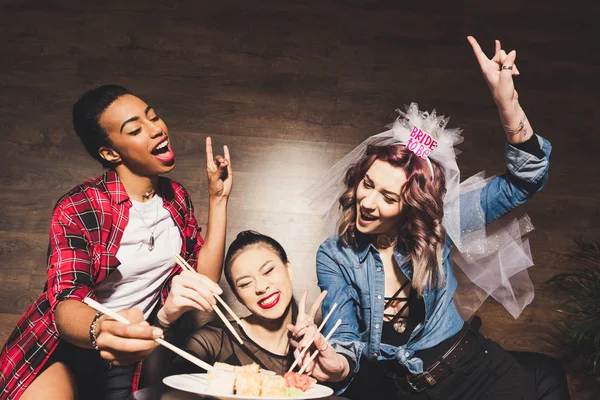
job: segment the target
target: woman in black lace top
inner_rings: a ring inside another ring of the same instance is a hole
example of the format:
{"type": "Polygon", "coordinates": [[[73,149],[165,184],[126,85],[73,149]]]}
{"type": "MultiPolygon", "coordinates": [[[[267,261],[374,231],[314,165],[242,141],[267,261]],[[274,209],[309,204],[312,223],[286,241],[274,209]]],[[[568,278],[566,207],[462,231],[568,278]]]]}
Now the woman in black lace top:
{"type": "MultiPolygon", "coordinates": [[[[278,242],[270,237],[251,231],[245,231],[240,233],[230,246],[226,255],[224,271],[226,279],[240,302],[246,306],[252,314],[242,319],[241,324],[231,323],[244,342],[242,346],[220,322],[212,323],[197,330],[186,341],[184,349],[209,363],[224,362],[233,365],[259,364],[261,368],[273,371],[281,375],[287,371],[294,361],[293,350],[290,345],[287,326],[298,320],[304,320],[307,325],[312,323],[326,292],[321,294],[308,313],[304,313],[306,297],[306,291],[297,306],[293,298],[292,280],[292,268],[284,250],[278,242]]],[[[182,358],[177,357],[172,367],[171,374],[198,372],[205,372],[182,358]]]]}

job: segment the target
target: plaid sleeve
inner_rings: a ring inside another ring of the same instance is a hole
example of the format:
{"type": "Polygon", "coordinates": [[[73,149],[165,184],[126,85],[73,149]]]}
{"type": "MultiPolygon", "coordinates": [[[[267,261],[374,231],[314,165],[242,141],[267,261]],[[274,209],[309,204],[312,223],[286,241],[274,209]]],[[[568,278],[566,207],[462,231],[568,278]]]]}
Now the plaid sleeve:
{"type": "Polygon", "coordinates": [[[200,249],[204,243],[203,239],[201,235],[201,228],[200,228],[194,213],[194,207],[191,199],[188,195],[189,203],[189,225],[192,229],[192,233],[191,233],[196,240],[196,245],[193,252],[197,253],[200,249]]]}
{"type": "Polygon", "coordinates": [[[47,292],[51,308],[54,310],[59,302],[66,299],[83,300],[90,291],[93,283],[93,261],[90,251],[89,241],[84,228],[76,223],[81,218],[73,218],[59,205],[55,210],[51,223],[50,234],[50,242],[48,262],[48,288],[47,292]]]}
{"type": "Polygon", "coordinates": [[[186,243],[186,250],[188,254],[190,264],[196,267],[198,254],[204,243],[201,233],[201,229],[194,214],[194,205],[188,193],[184,189],[185,205],[187,209],[187,218],[185,231],[186,243]]]}

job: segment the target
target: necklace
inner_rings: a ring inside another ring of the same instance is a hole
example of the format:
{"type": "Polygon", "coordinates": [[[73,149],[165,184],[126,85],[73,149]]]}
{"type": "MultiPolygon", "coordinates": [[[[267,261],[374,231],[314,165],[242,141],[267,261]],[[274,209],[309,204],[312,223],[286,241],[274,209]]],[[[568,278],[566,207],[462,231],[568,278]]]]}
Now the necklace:
{"type": "Polygon", "coordinates": [[[384,234],[383,234],[376,236],[376,242],[379,247],[384,248],[388,248],[393,245],[396,241],[396,237],[390,237],[384,234]]]}
{"type": "MultiPolygon", "coordinates": [[[[140,217],[141,220],[151,234],[150,237],[148,246],[148,250],[151,251],[154,249],[155,245],[155,240],[154,233],[157,225],[159,205],[160,201],[159,202],[157,197],[155,200],[157,204],[156,209],[156,221],[152,229],[149,228],[144,219],[142,214],[135,206],[133,201],[131,202],[132,206],[133,209],[137,212],[140,217]]],[[[154,193],[154,191],[151,192],[154,193]]]]}
{"type": "Polygon", "coordinates": [[[156,190],[155,189],[151,189],[153,190],[143,193],[139,193],[127,192],[134,195],[136,195],[141,196],[143,200],[148,200],[155,194],[156,190]]]}

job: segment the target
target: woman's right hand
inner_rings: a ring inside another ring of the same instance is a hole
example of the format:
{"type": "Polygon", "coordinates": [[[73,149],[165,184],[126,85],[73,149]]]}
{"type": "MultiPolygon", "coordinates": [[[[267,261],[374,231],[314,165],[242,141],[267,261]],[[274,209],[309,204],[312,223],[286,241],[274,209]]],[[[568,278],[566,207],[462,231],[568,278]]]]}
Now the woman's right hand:
{"type": "Polygon", "coordinates": [[[175,323],[180,316],[185,312],[195,309],[202,311],[211,312],[216,301],[214,294],[222,294],[222,290],[217,283],[213,282],[210,278],[196,272],[184,270],[180,274],[173,278],[171,290],[165,303],[158,313],[157,318],[164,323],[169,324],[175,323]]]}
{"type": "Polygon", "coordinates": [[[298,314],[294,324],[288,324],[287,328],[291,336],[291,342],[293,346],[297,346],[300,339],[305,336],[305,332],[309,327],[313,326],[315,317],[328,291],[323,291],[318,297],[307,314],[306,309],[306,302],[308,295],[308,290],[305,290],[302,295],[298,303],[298,314]]]}
{"type": "Polygon", "coordinates": [[[144,319],[143,311],[133,308],[117,312],[131,322],[131,324],[125,324],[117,321],[105,315],[101,316],[97,324],[96,343],[100,352],[100,356],[114,365],[128,365],[136,362],[142,359],[153,351],[158,345],[154,339],[163,337],[163,331],[159,328],[150,326],[144,319]]]}

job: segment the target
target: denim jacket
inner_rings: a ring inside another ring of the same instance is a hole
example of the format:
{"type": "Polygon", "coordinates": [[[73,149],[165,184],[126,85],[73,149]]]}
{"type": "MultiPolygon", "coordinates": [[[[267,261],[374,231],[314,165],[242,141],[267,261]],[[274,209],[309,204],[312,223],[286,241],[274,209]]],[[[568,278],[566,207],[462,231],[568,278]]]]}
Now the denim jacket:
{"type": "MultiPolygon", "coordinates": [[[[317,275],[320,288],[329,292],[323,303],[323,316],[328,313],[333,304],[337,303],[336,317],[329,320],[324,330],[328,332],[339,317],[343,321],[329,341],[337,352],[344,355],[354,362],[355,367],[348,379],[338,385],[343,391],[359,368],[362,356],[373,360],[396,360],[413,373],[423,372],[423,361],[414,355],[416,351],[431,348],[456,334],[465,324],[452,299],[457,286],[451,258],[452,242],[447,235],[442,257],[445,280],[441,287],[426,288],[423,293],[425,308],[425,319],[415,327],[408,342],[400,347],[381,343],[384,308],[384,269],[379,253],[372,244],[358,250],[343,245],[337,235],[329,238],[321,244],[317,253],[317,275]]],[[[541,189],[547,180],[551,147],[550,143],[540,136],[536,136],[541,149],[542,158],[507,143],[505,153],[508,172],[491,180],[473,198],[478,198],[485,215],[486,223],[490,223],[528,200],[533,194],[541,189]]],[[[412,264],[404,262],[404,256],[398,249],[394,249],[394,258],[407,278],[412,279],[412,264]]],[[[466,221],[461,223],[461,229],[466,231],[478,228],[468,225],[468,199],[461,197],[461,215],[467,216],[466,221]]]]}

